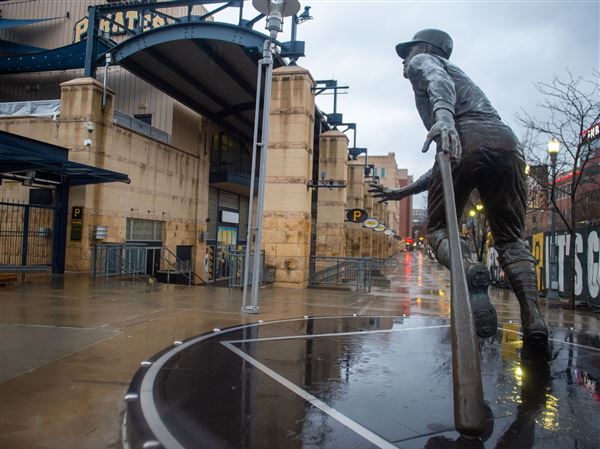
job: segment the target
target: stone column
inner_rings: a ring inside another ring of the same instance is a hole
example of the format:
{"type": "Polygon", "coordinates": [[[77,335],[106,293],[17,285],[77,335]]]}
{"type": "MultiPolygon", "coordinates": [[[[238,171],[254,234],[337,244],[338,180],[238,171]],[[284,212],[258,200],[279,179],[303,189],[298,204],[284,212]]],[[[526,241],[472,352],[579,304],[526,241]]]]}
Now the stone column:
{"type": "MultiPolygon", "coordinates": [[[[316,234],[316,256],[328,256],[341,257],[345,255],[345,214],[347,195],[347,188],[320,188],[318,192],[316,234]]],[[[319,153],[319,176],[325,174],[325,182],[333,181],[338,184],[347,182],[348,172],[348,140],[345,134],[337,130],[332,130],[324,133],[320,136],[319,153]]]]}
{"type": "MultiPolygon", "coordinates": [[[[373,257],[373,240],[375,232],[371,229],[367,228],[362,228],[361,257],[373,257]]],[[[368,191],[370,180],[363,180],[363,203],[364,209],[367,213],[369,217],[377,218],[374,214],[374,199],[368,191]]]]}
{"type": "MultiPolygon", "coordinates": [[[[374,256],[379,258],[384,257],[383,251],[384,241],[385,236],[382,231],[377,231],[375,236],[374,251],[374,256]]],[[[389,226],[389,225],[386,221],[386,216],[383,203],[375,202],[373,207],[374,211],[374,216],[378,218],[384,225],[389,226]]]]}
{"type": "MultiPolygon", "coordinates": [[[[364,196],[365,192],[364,185],[364,164],[360,161],[348,161],[348,176],[347,199],[347,209],[364,209],[364,196]]],[[[362,224],[358,223],[346,222],[346,257],[361,257],[362,229],[362,224]]]]}
{"type": "MultiPolygon", "coordinates": [[[[114,104],[114,92],[108,88],[106,98],[106,105],[102,107],[102,96],[103,88],[102,84],[93,78],[80,78],[61,83],[61,102],[60,125],[57,129],[59,146],[69,148],[69,160],[97,167],[116,170],[112,167],[106,167],[106,148],[110,147],[109,143],[110,139],[108,129],[112,127],[114,104]],[[91,141],[91,145],[85,146],[83,141],[88,137],[91,141]]],[[[66,270],[85,271],[90,270],[91,264],[91,246],[94,242],[90,236],[95,224],[98,224],[97,209],[94,199],[99,195],[100,187],[96,185],[70,187],[69,200],[69,214],[73,206],[83,207],[83,229],[80,241],[72,241],[69,237],[72,220],[68,220],[66,244],[66,270]]],[[[108,226],[111,233],[115,231],[115,226],[108,226]]],[[[102,220],[103,225],[112,224],[102,220]]]]}
{"type": "Polygon", "coordinates": [[[266,260],[266,266],[275,268],[275,286],[293,288],[302,288],[308,286],[309,272],[311,222],[311,192],[306,185],[312,178],[312,163],[315,103],[312,91],[314,80],[306,69],[296,66],[287,66],[274,70],[271,100],[269,146],[267,163],[263,231],[263,244],[266,260]]]}

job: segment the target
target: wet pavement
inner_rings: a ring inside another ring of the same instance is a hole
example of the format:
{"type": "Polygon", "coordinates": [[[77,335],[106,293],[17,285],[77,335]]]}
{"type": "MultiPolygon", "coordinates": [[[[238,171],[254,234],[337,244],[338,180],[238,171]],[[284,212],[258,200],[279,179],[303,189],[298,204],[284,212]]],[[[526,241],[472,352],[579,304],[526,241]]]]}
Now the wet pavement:
{"type": "MultiPolygon", "coordinates": [[[[0,448],[122,448],[123,398],[140,364],[176,341],[192,340],[197,335],[257,320],[301,319],[277,324],[263,324],[235,332],[220,332],[216,338],[230,342],[225,345],[215,340],[192,347],[178,346],[192,369],[182,369],[179,358],[170,360],[155,378],[161,395],[152,395],[163,426],[174,426],[179,433],[187,431],[192,442],[202,430],[204,446],[194,443],[191,447],[250,447],[263,448],[371,447],[434,448],[459,447],[452,423],[448,327],[448,276],[444,269],[418,254],[402,254],[399,267],[390,274],[391,286],[360,294],[331,290],[290,290],[269,288],[261,289],[261,316],[240,315],[240,291],[208,287],[148,286],[114,281],[92,283],[87,276],[75,276],[0,289],[1,375],[8,379],[0,383],[0,448]],[[235,343],[230,341],[259,338],[270,340],[235,343]],[[304,315],[335,318],[305,320],[304,315]],[[342,320],[338,316],[359,315],[342,320]]],[[[484,387],[494,426],[484,447],[556,447],[599,448],[598,432],[600,363],[598,314],[547,306],[542,309],[553,332],[555,357],[548,372],[531,371],[519,362],[518,304],[509,290],[492,291],[502,331],[482,346],[484,387]]],[[[128,427],[135,437],[135,412],[128,427]]]]}
{"type": "MultiPolygon", "coordinates": [[[[450,336],[448,319],[411,316],[407,317],[357,317],[313,318],[265,323],[218,331],[172,346],[171,350],[147,361],[128,391],[128,424],[131,447],[145,447],[159,441],[167,447],[216,448],[437,448],[454,447],[459,434],[454,431],[450,336]]],[[[494,337],[481,342],[484,394],[489,413],[484,443],[474,447],[515,449],[552,448],[597,448],[600,443],[600,390],[590,383],[600,375],[600,338],[587,333],[556,330],[551,335],[553,359],[549,364],[521,363],[519,333],[509,324],[494,337]]]]}

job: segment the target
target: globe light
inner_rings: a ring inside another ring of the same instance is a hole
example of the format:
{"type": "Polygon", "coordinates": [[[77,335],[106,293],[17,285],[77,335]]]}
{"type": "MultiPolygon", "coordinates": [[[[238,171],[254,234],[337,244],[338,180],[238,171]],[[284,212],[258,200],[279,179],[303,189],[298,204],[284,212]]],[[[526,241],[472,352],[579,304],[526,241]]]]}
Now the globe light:
{"type": "Polygon", "coordinates": [[[552,138],[548,143],[548,153],[551,155],[556,155],[559,153],[560,149],[560,143],[556,138],[552,138]]]}

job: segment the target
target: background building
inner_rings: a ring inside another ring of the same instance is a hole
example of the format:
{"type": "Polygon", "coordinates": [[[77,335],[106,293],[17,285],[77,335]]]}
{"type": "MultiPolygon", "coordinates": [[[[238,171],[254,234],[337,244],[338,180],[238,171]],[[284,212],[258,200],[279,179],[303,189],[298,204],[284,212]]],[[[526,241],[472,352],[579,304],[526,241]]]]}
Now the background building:
{"type": "MultiPolygon", "coordinates": [[[[398,168],[396,158],[395,152],[389,152],[384,156],[368,156],[368,164],[373,166],[372,176],[378,183],[388,188],[400,188],[412,183],[413,177],[409,175],[407,169],[398,168]]],[[[390,225],[398,234],[402,239],[409,238],[412,234],[412,196],[399,201],[388,202],[387,206],[388,214],[386,218],[390,225]]],[[[365,157],[361,156],[357,159],[364,163],[365,157]]]]}
{"type": "MultiPolygon", "coordinates": [[[[59,177],[55,181],[40,178],[40,170],[26,170],[12,159],[3,160],[0,190],[2,227],[15,227],[10,242],[24,254],[18,262],[10,258],[10,251],[1,254],[0,267],[16,267],[22,270],[47,267],[56,254],[49,250],[34,262],[27,242],[32,229],[20,212],[34,206],[47,207],[56,217],[34,231],[65,250],[65,262],[53,271],[100,271],[106,274],[116,268],[162,278],[166,273],[192,271],[191,282],[206,282],[239,275],[240,265],[232,266],[232,259],[246,242],[250,189],[251,155],[257,65],[265,36],[244,25],[220,24],[197,3],[168,9],[169,2],[114,3],[97,0],[31,1],[3,2],[0,37],[0,127],[6,134],[54,145],[70,162],[123,174],[131,183],[74,185],[59,177]],[[96,5],[99,36],[88,46],[89,5],[96,5]],[[99,57],[95,60],[87,49],[95,46],[99,57]],[[57,185],[63,186],[64,196],[58,196],[57,185]],[[103,53],[110,47],[110,61],[103,53]],[[53,226],[62,221],[65,228],[53,226]]],[[[308,285],[309,259],[313,254],[345,253],[345,211],[348,207],[348,143],[345,136],[328,126],[325,115],[315,107],[312,74],[298,66],[288,65],[290,59],[275,57],[265,192],[263,243],[266,267],[273,268],[276,286],[301,287],[308,285]],[[318,183],[324,166],[330,180],[346,188],[334,191],[318,183]]],[[[400,234],[410,232],[410,203],[401,204],[368,206],[400,234]]],[[[387,257],[395,250],[390,238],[359,227],[360,239],[369,243],[358,248],[361,256],[387,257]]],[[[398,170],[392,153],[375,162],[383,185],[400,186],[410,180],[405,170],[398,170]]],[[[370,199],[363,191],[352,197],[356,207],[365,208],[370,199]]],[[[7,234],[0,233],[0,246],[7,247],[7,234]]],[[[357,170],[359,183],[369,182],[357,170]]]]}

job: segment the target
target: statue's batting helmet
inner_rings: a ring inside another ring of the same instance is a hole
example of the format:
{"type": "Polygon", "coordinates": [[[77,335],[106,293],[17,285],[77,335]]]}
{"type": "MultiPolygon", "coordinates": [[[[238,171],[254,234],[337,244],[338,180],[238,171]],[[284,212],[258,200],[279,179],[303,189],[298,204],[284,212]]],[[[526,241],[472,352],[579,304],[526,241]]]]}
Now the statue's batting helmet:
{"type": "Polygon", "coordinates": [[[446,58],[449,58],[452,52],[453,46],[452,38],[445,32],[437,29],[425,29],[416,33],[411,41],[400,43],[396,46],[396,51],[399,56],[404,59],[407,55],[410,48],[418,43],[427,43],[432,45],[439,49],[443,53],[446,58]]]}

